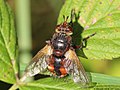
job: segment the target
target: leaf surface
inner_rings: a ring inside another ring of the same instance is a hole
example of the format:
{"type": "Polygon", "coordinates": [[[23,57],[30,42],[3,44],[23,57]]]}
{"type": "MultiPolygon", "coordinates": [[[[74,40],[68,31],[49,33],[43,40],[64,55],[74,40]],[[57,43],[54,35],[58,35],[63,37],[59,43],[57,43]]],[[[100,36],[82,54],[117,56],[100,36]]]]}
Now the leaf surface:
{"type": "MultiPolygon", "coordinates": [[[[83,49],[83,53],[88,59],[103,60],[101,59],[108,60],[112,60],[115,58],[119,58],[120,56],[120,41],[119,43],[120,37],[120,0],[103,0],[105,1],[97,0],[66,0],[66,1],[61,10],[59,15],[58,22],[58,23],[62,23],[64,21],[63,16],[63,15],[68,16],[70,16],[72,8],[73,9],[75,9],[76,18],[73,22],[75,26],[74,27],[75,33],[73,37],[77,35],[78,34],[78,38],[84,38],[96,32],[96,35],[87,40],[85,49],[84,47],[83,49]],[[78,32],[76,31],[80,31],[80,33],[76,33],[78,32]],[[80,18],[79,16],[80,13],[80,18]]],[[[47,79],[42,79],[29,83],[20,86],[18,87],[22,90],[80,90],[81,86],[80,84],[75,84],[71,79],[67,82],[57,79],[55,80],[51,78],[45,78],[47,79]]],[[[88,89],[88,90],[101,89],[119,89],[120,87],[120,77],[112,77],[112,76],[95,73],[91,73],[91,78],[93,83],[97,83],[98,84],[93,84],[93,87],[89,88],[88,89]]],[[[77,43],[80,44],[81,40],[76,40],[77,43]]],[[[70,17],[69,20],[67,21],[70,21],[70,17]]],[[[81,89],[84,90],[84,88],[81,89]]]]}
{"type": "Polygon", "coordinates": [[[16,33],[14,27],[14,21],[13,14],[9,7],[8,6],[5,2],[4,0],[0,0],[0,80],[10,83],[16,82],[15,81],[15,72],[17,72],[16,61],[15,62],[16,58],[16,33]]]}
{"type": "MultiPolygon", "coordinates": [[[[83,50],[85,56],[90,59],[100,59],[98,60],[107,59],[112,60],[115,58],[119,58],[120,56],[120,19],[120,0],[102,0],[104,1],[98,0],[66,0],[66,2],[63,6],[61,11],[59,15],[58,22],[59,23],[63,22],[64,20],[62,16],[64,15],[66,16],[70,16],[72,8],[73,9],[75,9],[75,13],[78,14],[80,11],[80,15],[77,20],[74,20],[73,25],[75,25],[76,27],[77,28],[73,30],[73,32],[77,30],[79,31],[80,30],[81,32],[78,37],[79,38],[84,38],[96,32],[96,35],[87,40],[86,45],[86,46],[83,50]],[[78,24],[77,27],[76,24],[77,24],[78,24]],[[79,27],[82,26],[82,28],[79,27]]],[[[79,43],[80,43],[80,41],[76,41],[79,43]]],[[[73,35],[76,36],[76,34],[73,35]]],[[[69,20],[70,22],[70,17],[69,20]]]]}
{"type": "MultiPolygon", "coordinates": [[[[81,85],[79,84],[74,83],[72,80],[73,79],[67,78],[65,79],[67,80],[63,79],[59,79],[55,78],[57,79],[54,78],[54,80],[51,76],[50,78],[39,79],[39,80],[29,83],[25,84],[26,85],[22,85],[18,88],[20,88],[20,90],[80,90],[81,88],[81,85]]],[[[101,88],[101,89],[106,88],[115,88],[113,89],[117,88],[116,89],[120,88],[120,77],[115,77],[107,75],[95,73],[90,73],[90,74],[92,78],[92,82],[98,83],[96,84],[91,84],[91,88],[88,88],[88,90],[98,89],[101,88]]],[[[84,90],[84,89],[83,87],[82,90],[84,90]]],[[[86,90],[86,87],[85,89],[86,90]]]]}

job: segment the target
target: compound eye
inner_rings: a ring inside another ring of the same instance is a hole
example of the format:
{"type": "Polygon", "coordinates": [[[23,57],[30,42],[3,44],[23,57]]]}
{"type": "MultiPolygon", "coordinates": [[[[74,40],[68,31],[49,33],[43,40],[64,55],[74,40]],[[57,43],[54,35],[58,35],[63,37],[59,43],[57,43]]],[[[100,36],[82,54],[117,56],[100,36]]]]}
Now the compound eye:
{"type": "Polygon", "coordinates": [[[61,31],[61,29],[58,29],[58,31],[61,31]]]}
{"type": "Polygon", "coordinates": [[[68,35],[72,35],[72,32],[69,28],[65,30],[66,34],[68,35]]]}
{"type": "Polygon", "coordinates": [[[69,32],[69,29],[66,29],[65,32],[69,32]]]}
{"type": "Polygon", "coordinates": [[[58,34],[61,30],[60,29],[56,29],[56,31],[58,34]]]}

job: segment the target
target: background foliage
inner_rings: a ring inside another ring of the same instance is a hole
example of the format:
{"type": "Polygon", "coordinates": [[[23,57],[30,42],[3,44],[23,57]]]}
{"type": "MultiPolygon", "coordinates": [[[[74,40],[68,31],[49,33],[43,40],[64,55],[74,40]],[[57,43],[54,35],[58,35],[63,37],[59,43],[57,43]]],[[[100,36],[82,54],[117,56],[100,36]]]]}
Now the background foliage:
{"type": "MultiPolygon", "coordinates": [[[[114,70],[114,66],[119,65],[120,55],[120,45],[119,41],[120,37],[120,1],[118,0],[107,0],[103,1],[99,0],[66,0],[66,1],[61,10],[59,15],[58,22],[59,23],[63,22],[63,18],[62,17],[63,15],[70,16],[71,10],[71,9],[75,9],[75,12],[77,17],[74,21],[74,29],[75,29],[74,33],[73,38],[76,41],[73,43],[79,44],[81,39],[95,32],[96,32],[96,35],[90,38],[86,43],[86,47],[81,50],[82,51],[76,51],[79,56],[83,64],[87,71],[95,71],[93,70],[94,68],[97,72],[101,72],[104,73],[105,67],[113,65],[113,67],[111,67],[110,71],[114,70]],[[99,71],[97,71],[101,68],[97,69],[95,69],[99,66],[103,68],[99,71]],[[113,63],[111,64],[113,61],[118,63],[119,64],[113,63]],[[107,61],[110,60],[112,61],[107,61]],[[92,67],[93,69],[90,68],[92,67]]],[[[11,11],[3,0],[0,0],[0,38],[0,46],[1,44],[0,53],[0,65],[0,69],[2,72],[0,75],[0,80],[10,83],[14,84],[16,82],[16,78],[15,77],[17,72],[16,61],[16,35],[14,27],[13,17],[11,11]]],[[[46,89],[63,90],[72,90],[74,89],[79,90],[80,88],[79,84],[75,84],[71,79],[67,82],[63,82],[65,81],[63,79],[59,80],[59,79],[54,80],[54,79],[50,77],[51,78],[45,78],[29,83],[25,84],[23,83],[19,83],[18,87],[22,90],[34,89],[38,90],[43,89],[48,90],[46,89]]],[[[92,82],[97,82],[92,85],[94,87],[90,89],[102,88],[101,89],[105,88],[105,89],[109,88],[118,89],[120,84],[120,78],[107,75],[105,75],[98,73],[90,73],[92,78],[92,82]]],[[[50,4],[54,6],[56,2],[53,3],[49,2],[50,4]]],[[[117,74],[116,72],[116,76],[119,76],[118,72],[117,74]]]]}
{"type": "Polygon", "coordinates": [[[15,83],[15,75],[18,71],[17,72],[16,57],[16,52],[17,48],[16,41],[16,34],[14,26],[14,19],[13,14],[9,6],[2,0],[0,0],[0,72],[1,70],[0,75],[0,80],[10,83],[15,83]]]}

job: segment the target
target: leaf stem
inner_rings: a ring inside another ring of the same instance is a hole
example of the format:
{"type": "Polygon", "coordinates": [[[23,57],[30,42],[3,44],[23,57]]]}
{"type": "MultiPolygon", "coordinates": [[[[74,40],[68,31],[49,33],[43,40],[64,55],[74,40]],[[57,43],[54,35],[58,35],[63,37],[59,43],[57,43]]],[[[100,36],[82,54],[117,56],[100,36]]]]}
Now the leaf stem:
{"type": "Polygon", "coordinates": [[[16,90],[18,87],[17,83],[16,83],[8,90],[16,90]]]}

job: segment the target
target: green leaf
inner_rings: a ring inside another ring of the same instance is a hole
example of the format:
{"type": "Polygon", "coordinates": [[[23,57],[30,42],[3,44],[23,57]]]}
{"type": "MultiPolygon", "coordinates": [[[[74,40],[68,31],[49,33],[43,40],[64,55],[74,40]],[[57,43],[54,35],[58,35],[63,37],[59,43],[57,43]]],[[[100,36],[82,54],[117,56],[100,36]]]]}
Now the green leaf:
{"type": "MultiPolygon", "coordinates": [[[[97,33],[96,35],[87,40],[87,44],[86,48],[83,49],[85,56],[91,59],[108,59],[119,58],[120,56],[120,51],[119,53],[120,47],[119,41],[120,35],[120,27],[119,29],[120,23],[119,24],[120,18],[120,14],[119,16],[120,11],[119,4],[120,6],[120,1],[118,0],[107,0],[103,1],[99,0],[66,0],[65,4],[63,6],[58,19],[58,23],[60,23],[64,21],[62,15],[70,16],[71,12],[72,9],[76,9],[75,10],[76,15],[79,15],[79,10],[80,12],[80,17],[75,20],[74,21],[74,25],[77,26],[78,29],[75,30],[81,30],[81,31],[79,34],[79,38],[81,38],[81,33],[83,38],[95,32],[97,33]],[[83,28],[80,27],[82,26],[83,28]]],[[[54,79],[50,77],[50,78],[39,79],[39,80],[29,83],[23,84],[25,83],[21,83],[18,85],[19,89],[24,90],[80,90],[81,86],[80,84],[75,84],[72,79],[68,80],[68,82],[66,82],[62,79],[54,79]]],[[[87,90],[102,89],[107,89],[111,88],[116,89],[120,88],[120,77],[112,77],[112,76],[95,73],[91,73],[91,78],[93,83],[93,87],[92,87],[87,90]]],[[[82,90],[84,89],[83,87],[82,90]]]]}
{"type": "Polygon", "coordinates": [[[96,82],[100,84],[107,85],[120,85],[120,77],[115,77],[107,75],[96,73],[91,73],[92,78],[92,82],[96,82]]]}
{"type": "Polygon", "coordinates": [[[8,6],[5,2],[4,0],[0,0],[0,80],[10,83],[14,83],[15,81],[15,74],[17,74],[16,60],[16,32],[14,28],[14,21],[13,14],[9,7],[8,6]]]}
{"type": "MultiPolygon", "coordinates": [[[[105,59],[114,60],[114,58],[119,58],[120,56],[120,41],[119,43],[120,37],[120,0],[83,0],[66,0],[66,2],[63,6],[61,11],[59,15],[58,22],[59,23],[63,22],[64,20],[62,16],[64,15],[66,16],[70,16],[72,8],[73,9],[75,9],[75,13],[78,14],[80,11],[80,16],[77,20],[77,22],[75,19],[73,23],[76,23],[73,25],[77,26],[75,30],[79,31],[79,29],[82,33],[82,36],[83,38],[88,36],[96,32],[96,35],[87,40],[86,44],[86,48],[83,48],[84,56],[90,59],[98,59],[100,60],[105,59]],[[84,28],[80,28],[81,25],[84,28]],[[76,25],[77,24],[79,25],[76,25]]],[[[80,33],[78,38],[81,38],[81,33],[80,33]]],[[[79,40],[79,42],[77,41],[79,44],[80,42],[79,40]]],[[[70,19],[69,20],[70,22],[70,19]]]]}
{"type": "Polygon", "coordinates": [[[92,79],[93,82],[97,82],[96,86],[94,88],[95,90],[99,89],[103,89],[101,90],[106,89],[104,90],[110,89],[108,90],[115,89],[116,90],[120,88],[120,77],[115,77],[107,75],[95,73],[91,73],[92,79]]]}
{"type": "MultiPolygon", "coordinates": [[[[82,88],[82,90],[84,90],[81,86],[80,84],[77,84],[72,81],[72,79],[66,79],[66,81],[63,79],[54,79],[52,77],[48,78],[42,79],[29,83],[19,86],[20,90],[80,90],[82,88]]],[[[93,83],[92,85],[91,83],[91,87],[87,89],[87,90],[98,89],[103,88],[101,89],[106,88],[113,88],[115,89],[120,88],[120,77],[114,77],[107,75],[95,73],[91,73],[92,81],[93,82],[99,83],[97,84],[93,83]]],[[[85,87],[85,89],[85,90],[86,90],[86,89],[85,87]]]]}

